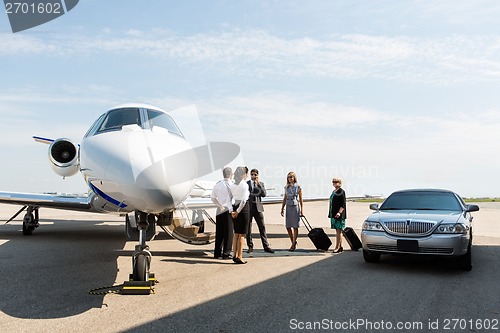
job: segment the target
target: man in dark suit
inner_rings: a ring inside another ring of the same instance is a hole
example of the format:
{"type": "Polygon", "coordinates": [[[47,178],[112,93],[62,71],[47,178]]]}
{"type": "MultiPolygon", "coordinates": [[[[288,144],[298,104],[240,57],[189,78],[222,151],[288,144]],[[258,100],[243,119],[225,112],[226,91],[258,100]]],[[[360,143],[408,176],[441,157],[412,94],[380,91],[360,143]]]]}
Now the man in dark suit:
{"type": "Polygon", "coordinates": [[[263,183],[259,181],[259,173],[257,169],[252,169],[250,173],[251,175],[251,180],[247,181],[249,187],[250,195],[249,199],[250,211],[250,222],[246,239],[248,248],[247,253],[253,253],[252,226],[252,219],[256,219],[255,220],[258,226],[261,239],[263,246],[265,252],[274,253],[269,244],[267,237],[264,221],[264,210],[261,198],[266,196],[267,194],[265,187],[263,183]]]}

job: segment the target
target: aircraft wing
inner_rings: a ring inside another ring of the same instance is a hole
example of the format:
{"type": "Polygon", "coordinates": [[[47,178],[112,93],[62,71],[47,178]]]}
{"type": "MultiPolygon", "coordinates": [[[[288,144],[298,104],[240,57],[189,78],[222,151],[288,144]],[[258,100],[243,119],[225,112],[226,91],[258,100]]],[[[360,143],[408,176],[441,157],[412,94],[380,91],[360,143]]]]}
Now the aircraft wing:
{"type": "Polygon", "coordinates": [[[0,192],[0,203],[28,206],[45,207],[69,210],[86,211],[92,211],[92,208],[90,204],[91,197],[87,195],[80,196],[76,195],[50,194],[27,193],[9,192],[0,192]]]}
{"type": "MultiPolygon", "coordinates": [[[[183,203],[184,206],[189,209],[205,209],[216,208],[210,198],[205,197],[201,198],[197,197],[188,197],[183,203]]],[[[262,204],[275,204],[282,203],[284,197],[278,196],[267,196],[262,199],[262,204]]],[[[330,199],[326,197],[308,197],[303,199],[304,202],[317,201],[324,201],[330,199]]]]}
{"type": "MultiPolygon", "coordinates": [[[[181,204],[183,205],[189,209],[206,209],[215,208],[215,204],[211,201],[210,197],[189,197],[181,204]]],[[[274,196],[275,197],[268,196],[270,197],[266,197],[262,198],[262,203],[265,204],[272,204],[281,203],[283,199],[282,197],[274,196]]]]}
{"type": "Polygon", "coordinates": [[[210,197],[187,197],[180,205],[185,207],[186,208],[194,210],[201,209],[206,209],[215,208],[215,204],[212,201],[210,197]]]}

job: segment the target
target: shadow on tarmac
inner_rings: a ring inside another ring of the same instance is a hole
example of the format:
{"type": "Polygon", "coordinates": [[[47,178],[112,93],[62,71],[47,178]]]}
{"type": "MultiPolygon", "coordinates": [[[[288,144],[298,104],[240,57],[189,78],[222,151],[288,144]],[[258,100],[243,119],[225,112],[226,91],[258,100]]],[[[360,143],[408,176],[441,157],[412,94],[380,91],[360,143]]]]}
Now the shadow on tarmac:
{"type": "MultiPolygon", "coordinates": [[[[370,264],[364,262],[361,252],[346,251],[336,255],[326,254],[325,259],[255,285],[128,330],[128,332],[182,332],[186,331],[221,332],[287,332],[300,329],[300,325],[318,322],[322,325],[317,331],[343,331],[331,326],[359,320],[372,323],[410,321],[423,323],[425,330],[429,320],[448,318],[499,318],[500,300],[497,293],[500,276],[498,266],[500,247],[473,245],[473,270],[469,272],[457,270],[452,262],[441,258],[383,256],[380,263],[370,264]]],[[[101,221],[70,221],[73,227],[67,228],[68,221],[50,220],[55,224],[46,224],[37,229],[32,236],[23,236],[19,225],[5,225],[0,227],[0,239],[7,239],[0,247],[1,287],[0,310],[13,317],[22,318],[44,319],[70,317],[103,306],[103,296],[90,295],[85,292],[98,287],[116,284],[118,257],[132,252],[123,250],[125,240],[122,225],[103,225],[101,221]]],[[[194,250],[190,251],[153,251],[153,256],[165,256],[163,260],[188,265],[199,262],[209,262],[210,252],[194,250]]],[[[383,331],[364,326],[357,326],[358,332],[383,331]]]]}
{"type": "Polygon", "coordinates": [[[473,250],[473,270],[469,272],[458,270],[452,261],[434,257],[382,256],[381,263],[365,263],[361,252],[345,251],[305,267],[171,315],[132,329],[126,332],[279,332],[302,331],[337,331],[384,332],[380,325],[395,325],[399,322],[415,325],[408,331],[429,331],[430,321],[441,320],[448,318],[476,319],[481,318],[499,318],[500,301],[496,292],[499,279],[498,269],[492,270],[496,266],[500,251],[500,246],[475,246],[473,250]]]}
{"type": "MultiPolygon", "coordinates": [[[[94,308],[102,308],[104,295],[91,295],[86,292],[97,288],[115,285],[118,271],[117,261],[119,257],[131,257],[133,251],[123,250],[126,240],[123,225],[116,225],[116,221],[88,220],[40,219],[41,226],[34,231],[33,235],[23,236],[20,221],[14,221],[10,224],[0,225],[0,262],[2,283],[0,285],[0,311],[17,318],[32,319],[47,319],[68,317],[80,314],[94,308]]],[[[202,250],[172,251],[153,251],[154,257],[165,257],[162,261],[193,265],[198,263],[220,265],[220,262],[213,261],[213,253],[202,250]]],[[[171,239],[164,233],[160,233],[156,240],[171,239]]],[[[288,237],[281,235],[276,235],[276,237],[288,237]]],[[[232,265],[232,260],[226,261],[232,265]]]]}
{"type": "Polygon", "coordinates": [[[0,288],[0,310],[13,317],[39,319],[57,318],[73,316],[87,311],[92,308],[102,308],[104,296],[87,294],[86,291],[100,287],[114,285],[117,274],[118,249],[123,249],[126,240],[122,226],[99,225],[104,221],[76,221],[44,220],[40,219],[42,223],[49,221],[54,224],[43,224],[29,236],[23,236],[20,225],[9,224],[0,226],[0,239],[9,240],[0,246],[1,283],[0,288]],[[66,227],[68,223],[72,224],[71,228],[66,227]]]}

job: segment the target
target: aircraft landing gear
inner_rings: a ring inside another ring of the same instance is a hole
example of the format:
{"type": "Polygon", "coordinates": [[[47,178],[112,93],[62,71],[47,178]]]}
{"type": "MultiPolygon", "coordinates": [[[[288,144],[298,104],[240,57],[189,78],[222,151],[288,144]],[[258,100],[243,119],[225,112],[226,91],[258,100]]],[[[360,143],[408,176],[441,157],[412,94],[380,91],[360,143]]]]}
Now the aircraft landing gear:
{"type": "Polygon", "coordinates": [[[137,228],[139,232],[139,244],[135,246],[135,251],[133,255],[133,281],[148,281],[149,277],[149,271],[151,259],[151,253],[149,252],[149,248],[146,244],[146,236],[149,225],[152,224],[154,227],[155,219],[154,215],[150,215],[140,212],[138,215],[137,228]]]}
{"type": "Polygon", "coordinates": [[[136,212],[137,224],[137,228],[139,232],[139,244],[135,246],[135,250],[132,259],[132,274],[130,274],[129,281],[124,282],[122,293],[125,294],[150,294],[153,290],[152,286],[155,284],[155,279],[154,274],[150,273],[151,256],[152,256],[146,243],[147,239],[147,231],[150,224],[153,228],[155,224],[155,215],[141,212],[136,212]]]}
{"type": "MultiPolygon", "coordinates": [[[[139,216],[139,211],[134,213],[125,215],[125,230],[126,236],[128,241],[139,241],[140,233],[138,226],[139,216]]],[[[153,220],[147,227],[145,240],[148,241],[152,240],[156,234],[156,225],[153,220]]]]}
{"type": "Polygon", "coordinates": [[[39,218],[38,207],[31,206],[27,206],[27,211],[23,219],[23,235],[30,235],[33,233],[34,229],[38,227],[39,225],[39,218]]]}

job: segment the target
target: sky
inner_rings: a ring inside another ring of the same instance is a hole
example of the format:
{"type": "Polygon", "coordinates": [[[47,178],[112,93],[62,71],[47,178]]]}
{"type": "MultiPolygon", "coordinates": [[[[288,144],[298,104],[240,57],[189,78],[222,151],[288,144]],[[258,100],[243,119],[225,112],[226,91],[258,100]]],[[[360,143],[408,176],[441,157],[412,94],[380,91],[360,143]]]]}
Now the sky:
{"type": "Polygon", "coordinates": [[[32,135],[54,138],[67,137],[78,143],[97,116],[120,103],[135,102],[155,105],[167,111],[194,105],[197,110],[204,137],[208,140],[234,142],[241,147],[243,164],[260,170],[261,180],[280,195],[289,171],[295,171],[306,197],[327,195],[332,191],[331,178],[341,176],[347,196],[389,194],[396,190],[408,188],[447,188],[465,197],[500,196],[500,159],[496,155],[500,147],[500,2],[493,0],[428,0],[311,0],[239,1],[81,0],[76,7],[59,18],[29,30],[13,34],[5,10],[0,16],[0,191],[84,193],[87,189],[81,175],[61,180],[49,167],[47,146],[33,141],[32,135]]]}

